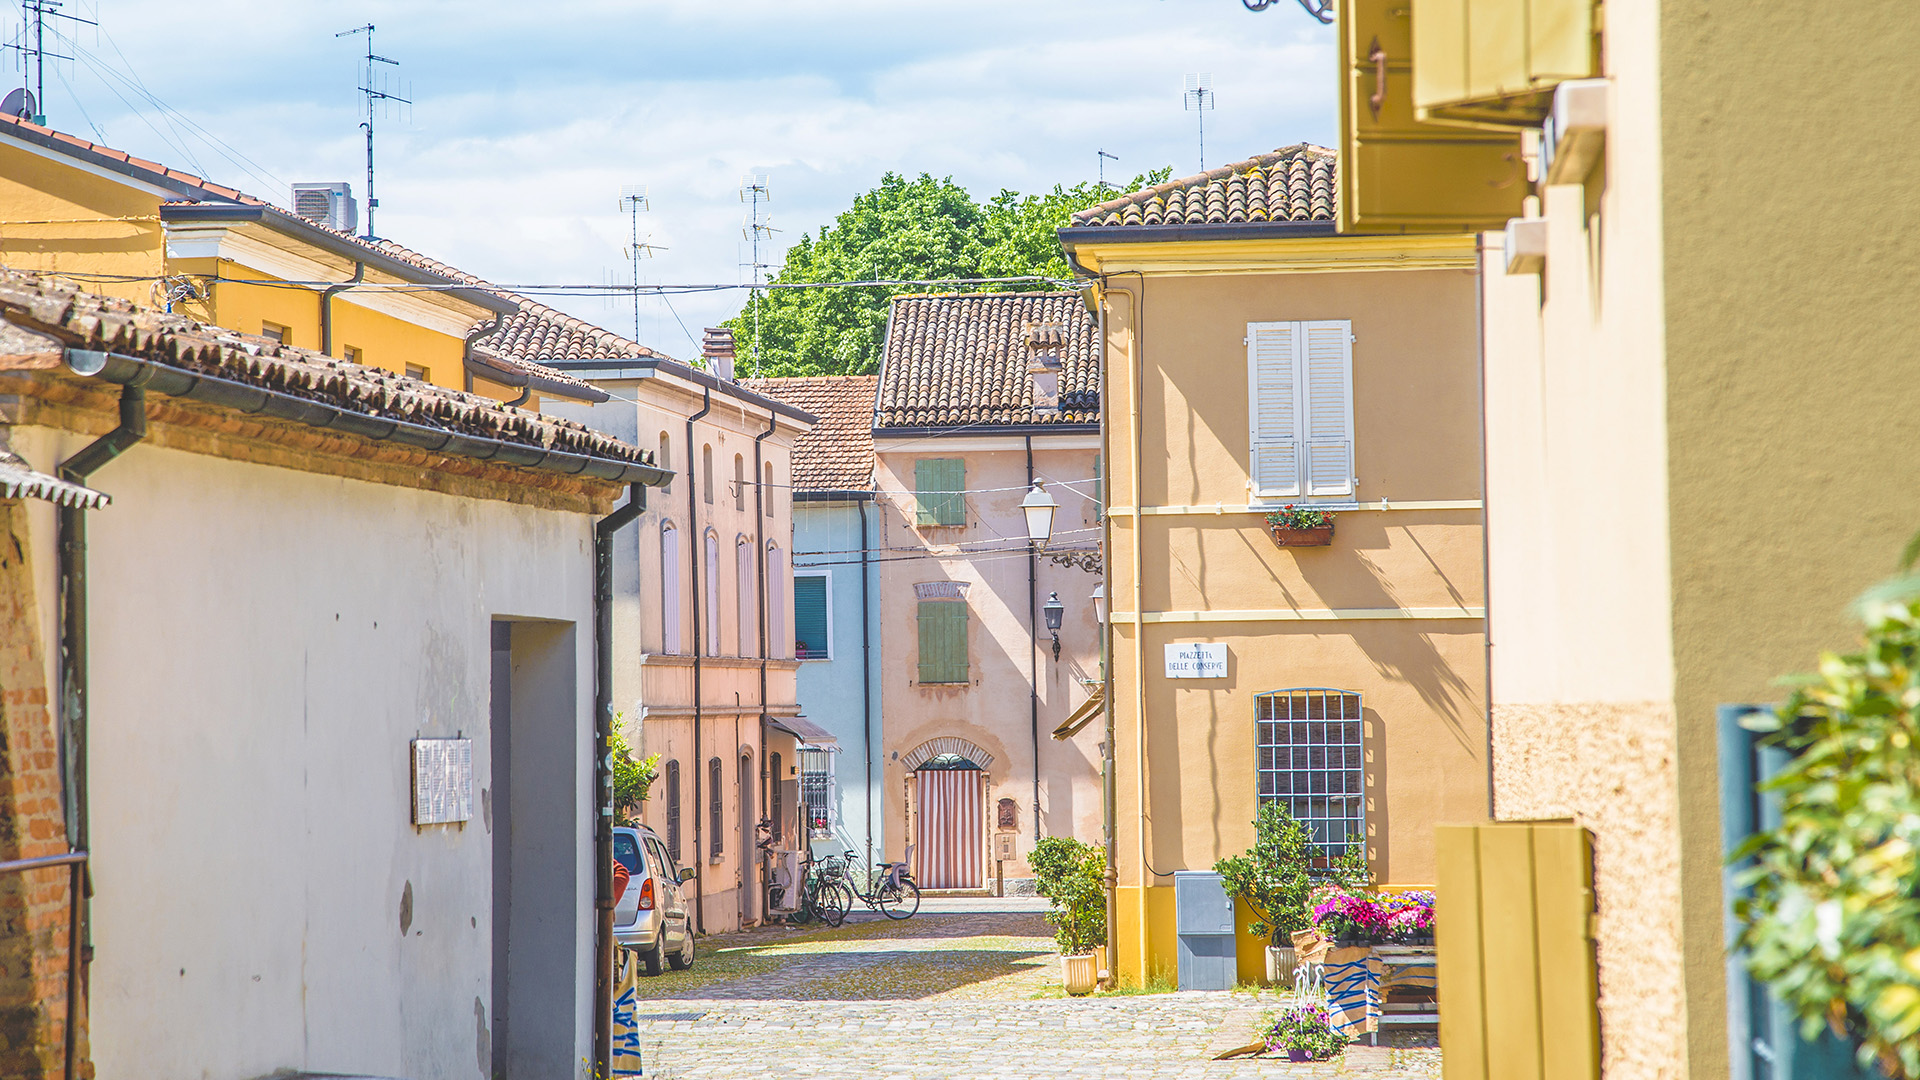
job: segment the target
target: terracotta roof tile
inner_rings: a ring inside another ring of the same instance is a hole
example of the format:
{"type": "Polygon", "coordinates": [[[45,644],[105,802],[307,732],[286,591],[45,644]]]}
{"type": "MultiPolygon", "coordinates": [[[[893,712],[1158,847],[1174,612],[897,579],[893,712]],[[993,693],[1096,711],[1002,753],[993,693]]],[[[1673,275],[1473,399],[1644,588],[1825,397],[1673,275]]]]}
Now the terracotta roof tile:
{"type": "Polygon", "coordinates": [[[871,491],[873,480],[872,420],[878,378],[874,376],[827,376],[823,377],[760,378],[740,379],[740,385],[754,392],[792,405],[818,417],[817,425],[798,437],[793,452],[793,484],[796,490],[871,491]]]}
{"type": "Polygon", "coordinates": [[[1108,201],[1072,215],[1071,224],[1076,227],[1116,227],[1253,223],[1275,221],[1332,221],[1335,195],[1335,153],[1325,148],[1303,143],[1189,177],[1170,181],[1108,201]]]}
{"type": "Polygon", "coordinates": [[[197,322],[184,316],[140,308],[119,300],[57,287],[31,274],[0,270],[0,309],[8,322],[86,348],[113,352],[306,398],[354,412],[450,430],[466,434],[617,461],[652,464],[652,454],[571,421],[508,407],[487,397],[459,392],[403,376],[197,322]]]}
{"type": "Polygon", "coordinates": [[[1098,423],[1100,379],[1096,324],[1076,292],[1054,293],[962,294],[895,298],[883,349],[873,428],[1098,423]],[[1025,333],[1027,326],[1054,324],[1063,329],[1060,413],[1043,414],[1033,411],[1025,333]]]}

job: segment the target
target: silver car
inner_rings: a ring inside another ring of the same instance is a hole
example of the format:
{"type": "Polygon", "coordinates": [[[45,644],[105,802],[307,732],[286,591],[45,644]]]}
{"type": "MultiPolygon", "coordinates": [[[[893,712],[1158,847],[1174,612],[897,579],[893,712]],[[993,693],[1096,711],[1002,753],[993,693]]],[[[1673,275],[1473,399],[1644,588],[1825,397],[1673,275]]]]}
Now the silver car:
{"type": "Polygon", "coordinates": [[[695,876],[692,868],[679,869],[662,840],[650,829],[643,826],[614,828],[614,858],[628,870],[631,879],[615,907],[615,936],[620,946],[634,952],[649,976],[661,973],[663,961],[679,971],[693,966],[695,939],[681,885],[695,876]]]}

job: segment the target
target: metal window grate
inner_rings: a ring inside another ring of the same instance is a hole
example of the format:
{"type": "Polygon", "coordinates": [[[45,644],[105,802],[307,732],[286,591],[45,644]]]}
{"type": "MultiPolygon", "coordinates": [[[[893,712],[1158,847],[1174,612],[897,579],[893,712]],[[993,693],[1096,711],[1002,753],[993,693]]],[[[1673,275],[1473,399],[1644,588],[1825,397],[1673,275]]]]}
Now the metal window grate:
{"type": "Polygon", "coordinates": [[[666,768],[666,837],[668,850],[676,863],[681,862],[681,793],[680,762],[668,761],[666,768]]]}
{"type": "Polygon", "coordinates": [[[802,801],[806,812],[806,827],[809,836],[823,837],[830,836],[833,825],[832,802],[833,762],[831,752],[809,748],[801,748],[800,753],[800,784],[802,801]]]}
{"type": "Polygon", "coordinates": [[[1365,839],[1364,778],[1360,694],[1325,688],[1293,688],[1259,695],[1256,700],[1256,767],[1260,801],[1283,800],[1292,815],[1312,828],[1315,841],[1329,858],[1336,858],[1365,839]]]}

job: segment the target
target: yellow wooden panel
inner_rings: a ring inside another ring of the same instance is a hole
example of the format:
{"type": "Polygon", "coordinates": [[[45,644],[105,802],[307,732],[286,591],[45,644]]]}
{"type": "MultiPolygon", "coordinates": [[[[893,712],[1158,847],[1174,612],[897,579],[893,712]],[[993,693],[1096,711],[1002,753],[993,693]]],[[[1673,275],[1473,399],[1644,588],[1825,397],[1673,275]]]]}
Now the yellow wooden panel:
{"type": "Polygon", "coordinates": [[[1599,1080],[1599,1059],[1595,948],[1589,936],[1590,916],[1594,909],[1589,838],[1585,830],[1571,823],[1540,823],[1533,826],[1534,889],[1539,921],[1539,987],[1544,1075],[1547,1080],[1599,1080]]]}
{"type": "Polygon", "coordinates": [[[1443,1080],[1486,1080],[1486,1036],[1481,959],[1484,946],[1480,900],[1479,825],[1439,826],[1436,831],[1438,871],[1436,886],[1436,956],[1443,1080]]]}
{"type": "Polygon", "coordinates": [[[1480,100],[1503,97],[1530,89],[1527,23],[1529,0],[1469,0],[1467,7],[1467,99],[1480,100]]]}
{"type": "Polygon", "coordinates": [[[1599,73],[1595,27],[1595,6],[1588,0],[1529,0],[1529,73],[1535,84],[1591,77],[1599,73]]]}
{"type": "Polygon", "coordinates": [[[1413,72],[1413,97],[1416,102],[1460,100],[1467,96],[1467,0],[1422,0],[1412,8],[1410,21],[1413,50],[1418,59],[1413,72]]]}
{"type": "Polygon", "coordinates": [[[1518,213],[1529,189],[1520,160],[1518,132],[1472,130],[1420,122],[1413,113],[1413,23],[1407,0],[1352,0],[1339,6],[1342,74],[1340,92],[1342,141],[1338,175],[1339,226],[1345,232],[1469,232],[1499,227],[1518,213]],[[1377,43],[1384,54],[1384,83],[1382,65],[1368,58],[1377,43]],[[1378,93],[1382,99],[1377,114],[1371,100],[1378,93]]]}
{"type": "Polygon", "coordinates": [[[1487,1080],[1542,1080],[1538,974],[1537,931],[1532,853],[1532,828],[1525,824],[1496,824],[1482,827],[1480,836],[1484,995],[1488,1027],[1487,1080]]]}
{"type": "Polygon", "coordinates": [[[1594,0],[1417,0],[1413,26],[1413,66],[1419,73],[1414,86],[1415,113],[1421,120],[1451,126],[1504,128],[1536,126],[1546,114],[1556,83],[1599,73],[1594,0]],[[1430,64],[1437,66],[1430,76],[1423,70],[1430,64]]]}

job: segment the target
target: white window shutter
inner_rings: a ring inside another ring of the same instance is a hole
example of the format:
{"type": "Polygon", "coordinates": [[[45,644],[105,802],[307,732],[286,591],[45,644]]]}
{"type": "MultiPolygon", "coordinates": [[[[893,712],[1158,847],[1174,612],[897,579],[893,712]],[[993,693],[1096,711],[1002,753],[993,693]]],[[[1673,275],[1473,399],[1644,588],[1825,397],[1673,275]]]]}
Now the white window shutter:
{"type": "Polygon", "coordinates": [[[1350,322],[1344,321],[1318,321],[1299,324],[1303,341],[1304,424],[1307,494],[1313,497],[1350,495],[1354,493],[1353,419],[1350,322]]]}
{"type": "Polygon", "coordinates": [[[1247,336],[1250,426],[1250,482],[1255,497],[1300,497],[1301,489],[1296,326],[1293,322],[1249,323],[1247,336]]]}

